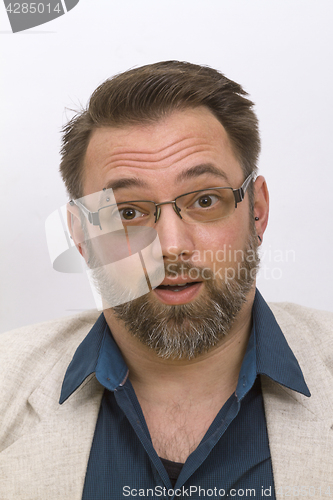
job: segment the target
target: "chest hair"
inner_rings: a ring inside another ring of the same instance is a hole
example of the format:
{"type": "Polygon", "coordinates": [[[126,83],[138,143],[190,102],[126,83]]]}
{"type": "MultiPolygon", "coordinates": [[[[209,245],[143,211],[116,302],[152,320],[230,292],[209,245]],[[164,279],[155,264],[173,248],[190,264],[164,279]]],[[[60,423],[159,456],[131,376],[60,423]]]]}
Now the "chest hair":
{"type": "Polygon", "coordinates": [[[184,463],[188,457],[198,446],[222,406],[220,403],[216,404],[212,404],[204,405],[204,407],[176,404],[162,410],[144,407],[143,411],[154,448],[159,456],[166,459],[177,462],[184,463]]]}

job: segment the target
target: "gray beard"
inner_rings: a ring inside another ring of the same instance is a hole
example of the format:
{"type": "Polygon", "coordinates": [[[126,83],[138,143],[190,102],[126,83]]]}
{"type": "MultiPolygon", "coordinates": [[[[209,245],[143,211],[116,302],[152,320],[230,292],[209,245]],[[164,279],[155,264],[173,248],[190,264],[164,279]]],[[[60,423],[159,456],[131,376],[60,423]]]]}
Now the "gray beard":
{"type": "MultiPolygon", "coordinates": [[[[229,332],[236,317],[247,299],[248,294],[253,286],[259,263],[257,237],[255,232],[252,228],[250,238],[244,250],[243,261],[228,265],[233,277],[225,280],[214,277],[213,272],[205,268],[194,266],[186,262],[172,263],[172,272],[168,272],[166,265],[166,276],[175,276],[175,272],[179,273],[186,271],[187,276],[192,268],[199,270],[201,277],[203,268],[205,278],[203,285],[205,289],[198,298],[187,304],[179,305],[168,305],[160,302],[150,293],[126,303],[111,307],[116,317],[123,322],[130,333],[148,347],[154,350],[159,357],[166,359],[192,359],[208,351],[219,343],[229,332]]],[[[103,268],[93,270],[94,281],[102,296],[108,302],[113,303],[115,291],[103,268]]]]}

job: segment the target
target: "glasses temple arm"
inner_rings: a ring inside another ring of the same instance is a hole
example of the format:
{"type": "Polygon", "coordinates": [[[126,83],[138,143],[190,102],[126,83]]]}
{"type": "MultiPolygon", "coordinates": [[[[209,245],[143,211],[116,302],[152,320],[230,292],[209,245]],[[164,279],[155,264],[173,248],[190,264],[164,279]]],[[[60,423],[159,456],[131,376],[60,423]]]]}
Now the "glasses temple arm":
{"type": "Polygon", "coordinates": [[[233,190],[233,194],[234,192],[236,207],[238,202],[239,204],[244,198],[246,191],[247,190],[249,185],[255,174],[253,171],[245,180],[240,188],[238,189],[233,190]]]}
{"type": "Polygon", "coordinates": [[[76,205],[80,208],[83,214],[89,222],[93,225],[98,226],[100,227],[99,212],[92,212],[87,209],[82,203],[77,200],[70,200],[69,203],[71,206],[76,205]]]}

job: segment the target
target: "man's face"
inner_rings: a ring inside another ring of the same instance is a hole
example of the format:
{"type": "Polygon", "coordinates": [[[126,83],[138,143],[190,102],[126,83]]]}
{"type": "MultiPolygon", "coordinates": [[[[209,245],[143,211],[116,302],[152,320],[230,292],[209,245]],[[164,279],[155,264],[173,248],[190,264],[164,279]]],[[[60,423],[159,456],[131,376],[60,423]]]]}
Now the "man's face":
{"type": "MultiPolygon", "coordinates": [[[[172,205],[162,205],[161,216],[155,226],[161,244],[166,273],[166,277],[162,285],[143,297],[113,308],[113,314],[124,322],[129,330],[143,342],[155,349],[160,356],[192,358],[216,345],[229,330],[254,284],[255,271],[258,264],[257,251],[257,239],[247,197],[229,217],[212,222],[190,224],[183,221],[174,211],[172,205]]],[[[223,127],[210,111],[203,107],[174,113],[153,125],[141,125],[118,128],[102,128],[94,131],[87,149],[84,168],[84,196],[111,187],[118,201],[152,200],[158,203],[173,200],[178,196],[192,191],[221,186],[239,188],[244,180],[244,174],[231,148],[230,142],[223,127]]],[[[107,300],[108,288],[107,275],[101,269],[94,274],[107,300]]]]}

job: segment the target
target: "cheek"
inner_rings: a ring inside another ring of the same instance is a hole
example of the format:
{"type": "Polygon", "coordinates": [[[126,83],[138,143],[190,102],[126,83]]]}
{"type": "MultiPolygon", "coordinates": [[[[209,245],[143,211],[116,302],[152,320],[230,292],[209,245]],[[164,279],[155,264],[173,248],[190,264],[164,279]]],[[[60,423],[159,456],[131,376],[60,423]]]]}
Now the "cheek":
{"type": "Polygon", "coordinates": [[[216,268],[223,268],[226,264],[240,261],[242,252],[244,248],[249,235],[248,220],[241,220],[237,221],[228,221],[227,223],[212,225],[209,227],[202,227],[197,234],[198,237],[197,242],[196,251],[193,256],[193,262],[198,265],[202,265],[212,267],[214,264],[216,268]]]}

